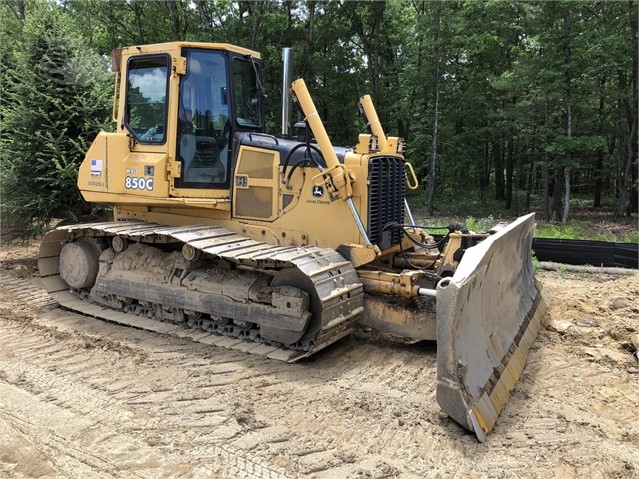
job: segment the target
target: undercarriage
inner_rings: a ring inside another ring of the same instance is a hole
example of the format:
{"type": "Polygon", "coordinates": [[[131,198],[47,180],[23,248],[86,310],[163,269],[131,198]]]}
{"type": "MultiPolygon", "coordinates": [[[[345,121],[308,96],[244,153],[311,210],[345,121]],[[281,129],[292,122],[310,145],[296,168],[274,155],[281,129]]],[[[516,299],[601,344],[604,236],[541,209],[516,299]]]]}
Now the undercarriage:
{"type": "Polygon", "coordinates": [[[334,250],[309,247],[276,247],[250,240],[222,228],[205,226],[171,227],[135,222],[63,227],[49,233],[44,240],[39,259],[43,280],[50,294],[65,307],[105,319],[154,330],[158,328],[154,323],[164,323],[192,328],[253,345],[257,351],[248,351],[291,362],[313,354],[349,333],[363,311],[363,287],[352,265],[334,250]]]}

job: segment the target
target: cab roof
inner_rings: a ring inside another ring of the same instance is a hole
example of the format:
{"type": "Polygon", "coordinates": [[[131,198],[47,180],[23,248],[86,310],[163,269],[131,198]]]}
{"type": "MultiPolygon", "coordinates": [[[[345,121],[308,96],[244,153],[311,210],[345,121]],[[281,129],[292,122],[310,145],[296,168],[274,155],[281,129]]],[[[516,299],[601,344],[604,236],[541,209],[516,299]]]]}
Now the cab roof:
{"type": "Polygon", "coordinates": [[[253,50],[247,49],[239,46],[226,43],[218,43],[190,42],[182,41],[180,42],[172,42],[143,45],[131,46],[122,48],[122,53],[128,54],[143,53],[161,53],[173,51],[178,51],[184,48],[194,48],[214,50],[222,50],[237,53],[243,55],[249,55],[257,59],[261,58],[260,53],[253,50]]]}

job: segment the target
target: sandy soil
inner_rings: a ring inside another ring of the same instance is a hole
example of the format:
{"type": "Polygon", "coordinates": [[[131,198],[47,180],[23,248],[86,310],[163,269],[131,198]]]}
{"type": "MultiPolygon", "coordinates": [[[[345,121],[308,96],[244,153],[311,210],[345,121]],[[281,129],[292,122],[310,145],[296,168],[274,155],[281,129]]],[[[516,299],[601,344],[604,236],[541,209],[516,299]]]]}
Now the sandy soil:
{"type": "Polygon", "coordinates": [[[552,478],[639,478],[639,369],[630,338],[639,332],[639,276],[581,275],[545,272],[538,275],[552,300],[546,328],[538,336],[522,378],[497,425],[483,445],[440,411],[435,400],[436,346],[429,343],[408,345],[383,339],[371,332],[360,330],[303,363],[292,365],[83,317],[56,307],[42,290],[36,273],[36,243],[0,248],[0,478],[300,478],[552,478]]]}

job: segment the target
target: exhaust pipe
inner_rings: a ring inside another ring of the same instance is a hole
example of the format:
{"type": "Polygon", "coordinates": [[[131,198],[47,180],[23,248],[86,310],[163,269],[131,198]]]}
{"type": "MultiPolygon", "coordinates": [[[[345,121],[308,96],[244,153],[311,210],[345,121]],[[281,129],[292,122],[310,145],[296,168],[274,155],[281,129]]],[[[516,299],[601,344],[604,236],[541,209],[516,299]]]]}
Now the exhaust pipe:
{"type": "Polygon", "coordinates": [[[282,76],[283,80],[282,89],[282,106],[281,129],[281,133],[283,137],[288,137],[290,134],[291,110],[291,97],[290,92],[293,73],[292,71],[293,67],[293,49],[289,47],[282,49],[283,68],[283,72],[282,76]]]}

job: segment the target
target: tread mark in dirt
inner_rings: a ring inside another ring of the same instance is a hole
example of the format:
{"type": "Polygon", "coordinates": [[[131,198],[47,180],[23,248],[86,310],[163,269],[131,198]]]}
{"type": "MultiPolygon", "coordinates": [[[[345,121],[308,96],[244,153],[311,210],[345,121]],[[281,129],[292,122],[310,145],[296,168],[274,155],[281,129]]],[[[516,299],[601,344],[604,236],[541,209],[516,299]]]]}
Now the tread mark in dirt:
{"type": "MultiPolygon", "coordinates": [[[[131,432],[135,438],[141,437],[148,444],[136,445],[140,448],[149,447],[148,441],[164,437],[173,435],[177,432],[205,431],[230,420],[228,414],[220,415],[229,408],[221,406],[203,410],[201,404],[192,414],[192,419],[185,421],[184,408],[180,407],[182,415],[166,416],[171,403],[166,397],[156,396],[155,400],[140,401],[141,411],[131,401],[123,403],[109,395],[73,380],[76,373],[65,368],[61,374],[38,368],[40,362],[57,364],[57,358],[55,354],[34,354],[29,362],[7,362],[0,357],[0,387],[20,387],[40,400],[45,399],[49,406],[62,408],[85,420],[84,428],[94,436],[99,429],[99,441],[114,447],[119,440],[131,441],[131,432]],[[157,416],[149,419],[148,414],[157,416]]],[[[67,464],[69,477],[80,477],[74,469],[80,463],[85,467],[90,467],[89,471],[83,471],[94,477],[131,477],[131,473],[118,462],[117,466],[98,455],[84,453],[81,444],[59,434],[56,428],[43,429],[42,424],[33,424],[27,415],[12,418],[5,414],[2,417],[25,436],[39,436],[38,442],[42,441],[55,452],[54,456],[65,455],[77,461],[74,465],[67,464]]],[[[239,477],[285,479],[285,473],[272,466],[263,464],[260,458],[247,457],[241,449],[219,444],[207,444],[206,458],[215,457],[215,465],[223,468],[225,472],[236,471],[239,477]]],[[[3,336],[14,345],[19,345],[22,334],[18,331],[3,336]]],[[[176,457],[164,462],[178,462],[184,460],[177,454],[176,457]]],[[[184,445],[197,446],[197,441],[189,441],[184,445]]],[[[144,474],[135,473],[133,477],[148,477],[144,474]]],[[[152,448],[148,454],[157,454],[156,448],[152,448]]],[[[27,354],[30,348],[18,348],[27,354]]],[[[57,353],[64,355],[69,353],[61,350],[57,353]]],[[[49,348],[56,345],[48,343],[49,348]]],[[[125,455],[122,461],[127,462],[125,455]]]]}

